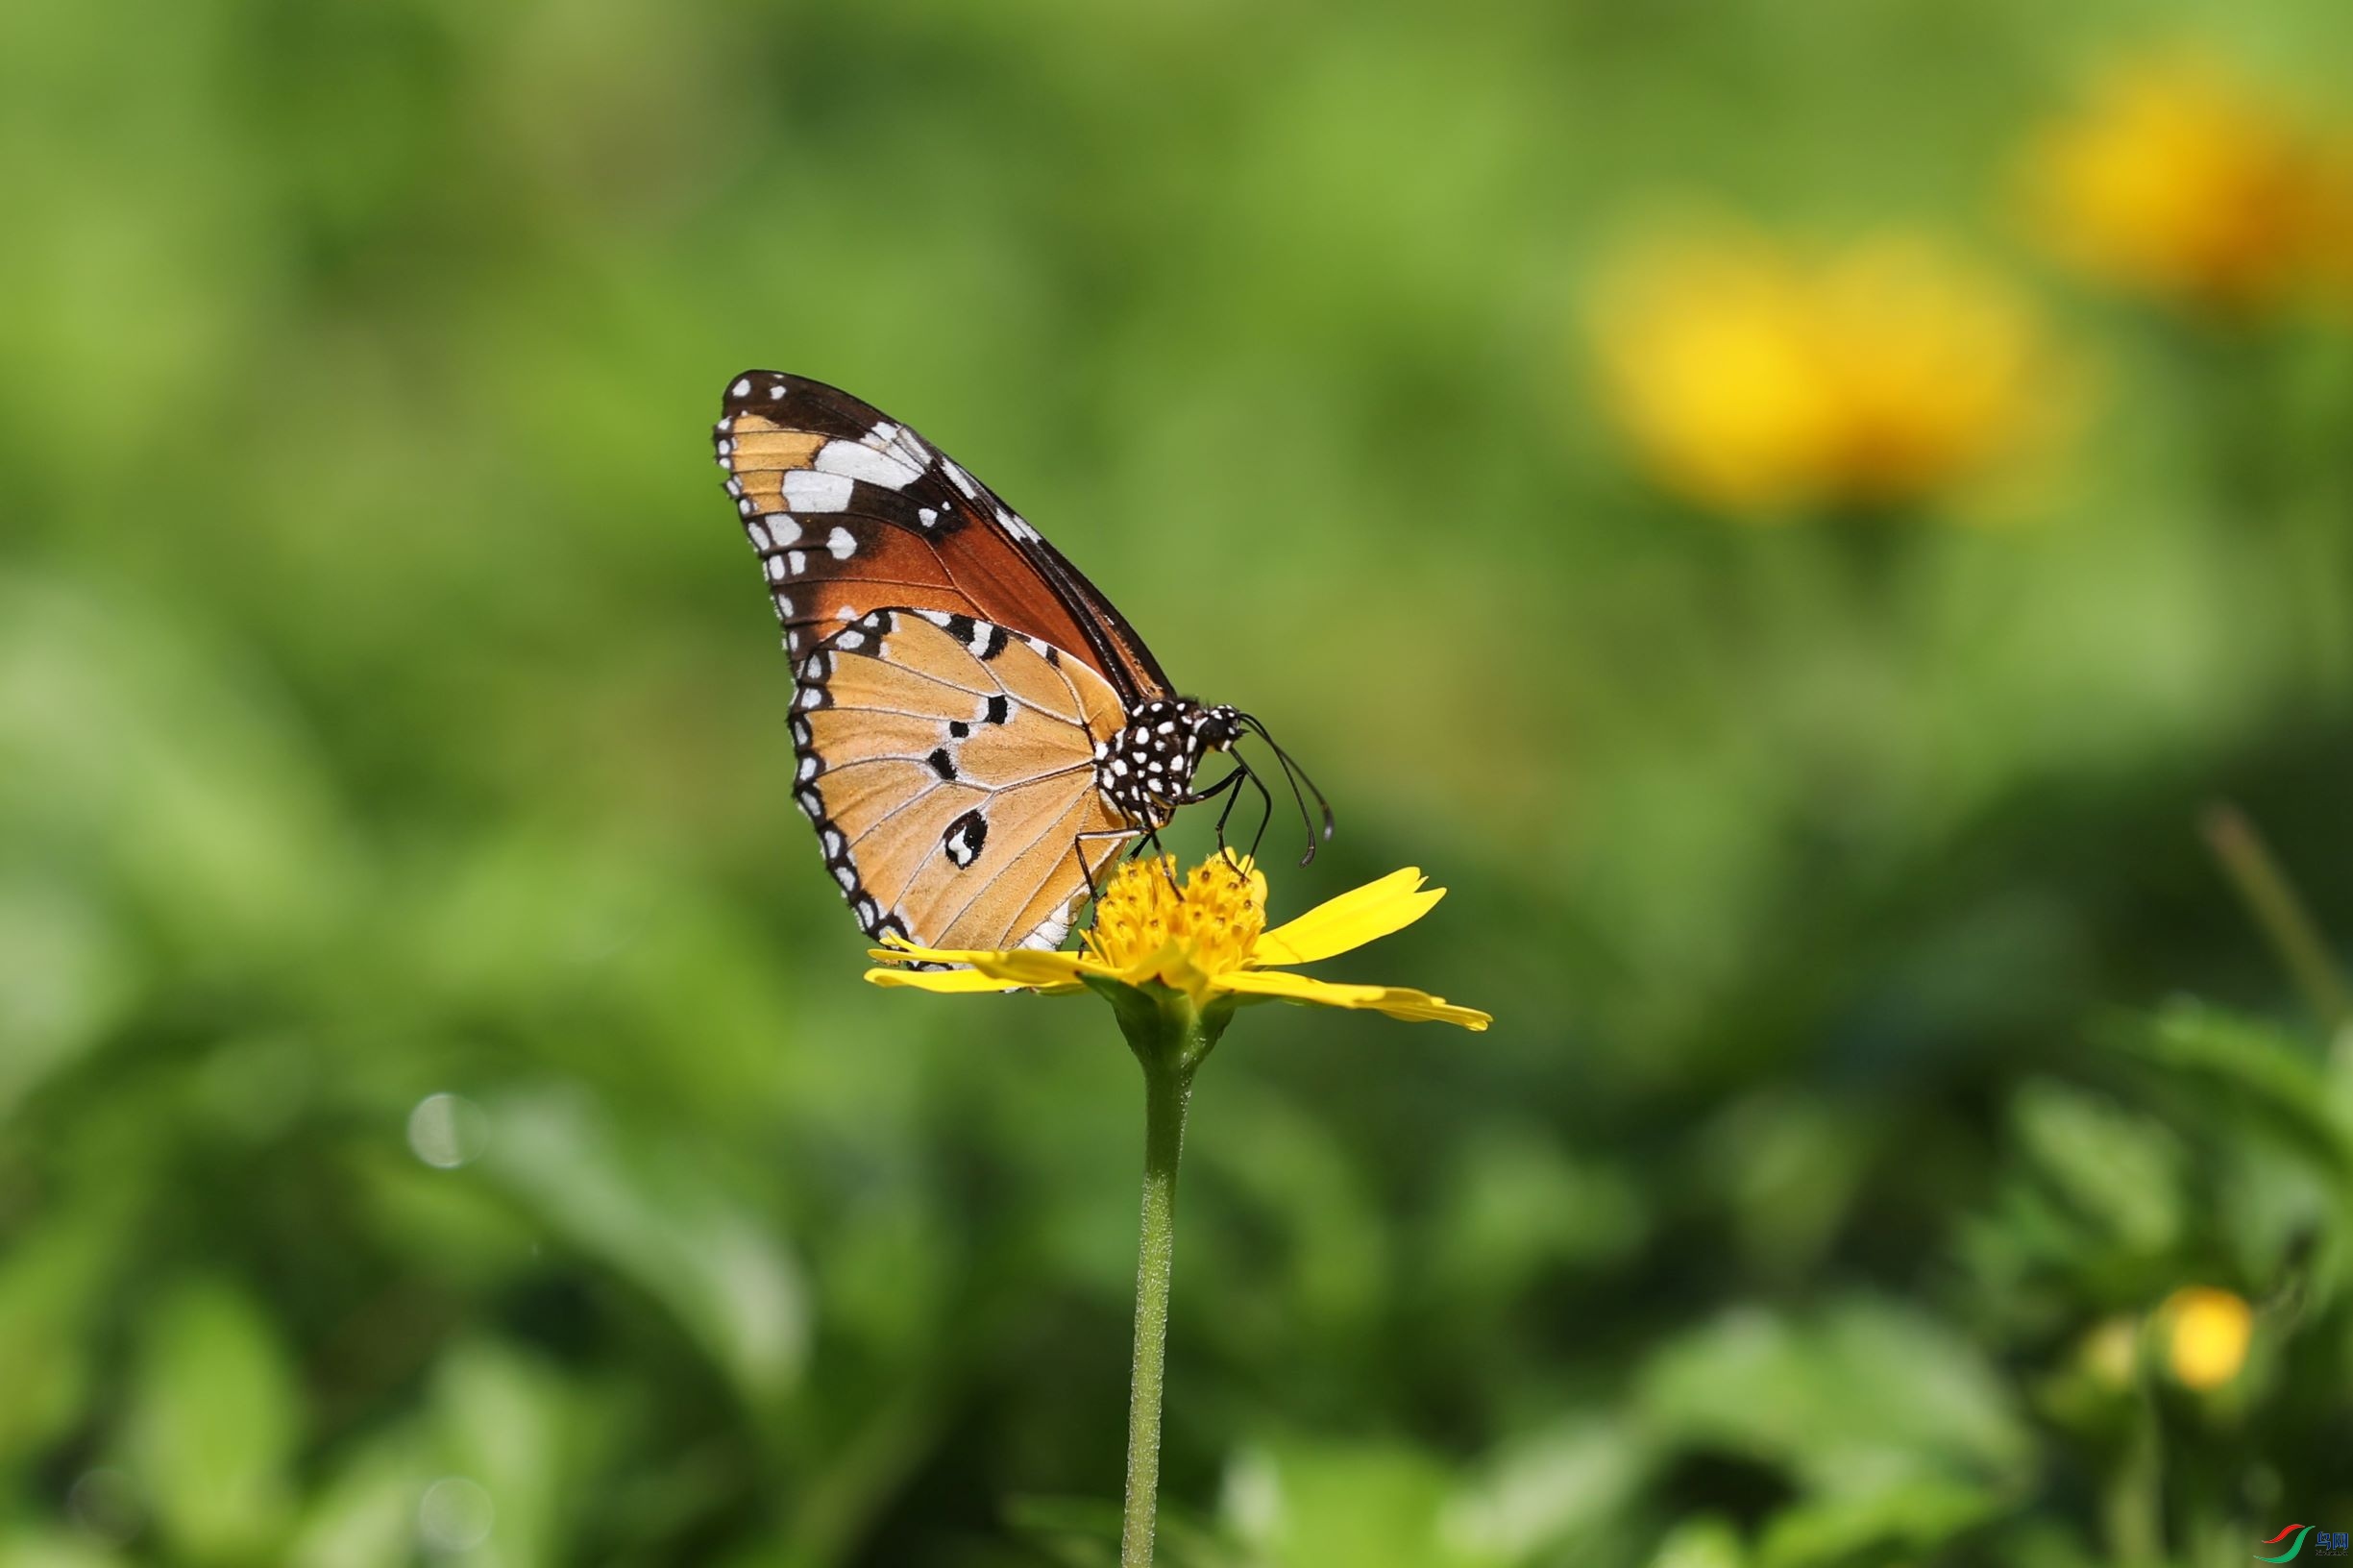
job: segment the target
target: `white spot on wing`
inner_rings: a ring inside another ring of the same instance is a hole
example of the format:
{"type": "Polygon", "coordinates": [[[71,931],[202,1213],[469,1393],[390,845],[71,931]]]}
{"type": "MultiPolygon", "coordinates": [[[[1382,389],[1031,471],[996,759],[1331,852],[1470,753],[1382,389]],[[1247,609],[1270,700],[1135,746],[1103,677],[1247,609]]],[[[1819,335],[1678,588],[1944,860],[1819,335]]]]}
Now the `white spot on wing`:
{"type": "Polygon", "coordinates": [[[895,491],[920,477],[919,470],[911,467],[895,455],[854,441],[833,440],[818,451],[813,466],[816,472],[862,480],[895,491]]]}
{"type": "Polygon", "coordinates": [[[1066,913],[1048,919],[1019,943],[1020,947],[1042,950],[1051,950],[1059,946],[1069,930],[1069,916],[1066,913]]]}
{"type": "Polygon", "coordinates": [[[856,538],[846,528],[837,525],[829,533],[826,543],[829,552],[838,560],[846,560],[856,551],[856,538]]]}
{"type": "Polygon", "coordinates": [[[794,510],[804,512],[836,512],[846,509],[852,492],[852,478],[846,475],[807,470],[794,470],[785,474],[782,487],[785,498],[794,510]]]}
{"type": "Polygon", "coordinates": [[[977,499],[979,491],[977,484],[966,471],[952,460],[943,457],[941,461],[942,466],[957,488],[968,499],[977,499]]]}
{"type": "Polygon", "coordinates": [[[751,383],[748,377],[737,380],[729,389],[729,396],[741,399],[748,394],[751,383]]]}

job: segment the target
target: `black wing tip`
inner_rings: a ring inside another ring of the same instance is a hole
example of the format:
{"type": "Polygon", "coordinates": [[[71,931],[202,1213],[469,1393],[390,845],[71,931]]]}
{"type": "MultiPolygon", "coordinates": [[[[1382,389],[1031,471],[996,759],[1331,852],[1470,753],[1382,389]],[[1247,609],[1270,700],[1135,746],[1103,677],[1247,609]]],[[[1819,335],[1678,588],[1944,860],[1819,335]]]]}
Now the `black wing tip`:
{"type": "Polygon", "coordinates": [[[786,374],[767,369],[751,368],[741,371],[727,380],[723,391],[723,406],[729,411],[761,404],[772,400],[774,387],[790,387],[796,379],[786,374]]]}

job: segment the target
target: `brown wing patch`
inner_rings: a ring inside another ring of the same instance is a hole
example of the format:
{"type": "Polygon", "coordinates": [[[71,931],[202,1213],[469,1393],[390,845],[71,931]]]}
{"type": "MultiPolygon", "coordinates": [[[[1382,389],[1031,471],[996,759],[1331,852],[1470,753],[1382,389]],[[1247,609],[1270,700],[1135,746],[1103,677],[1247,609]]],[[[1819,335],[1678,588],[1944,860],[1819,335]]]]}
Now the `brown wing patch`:
{"type": "Polygon", "coordinates": [[[816,824],[830,870],[870,936],[895,930],[919,943],[993,948],[1059,944],[1100,870],[1135,831],[1104,799],[1094,772],[1097,748],[1120,724],[1117,695],[1088,667],[1004,626],[947,614],[884,608],[840,627],[802,663],[793,723],[799,766],[797,797],[816,824]]]}
{"type": "Polygon", "coordinates": [[[1127,701],[1167,694],[1169,684],[1124,619],[1080,573],[987,487],[912,430],[838,389],[801,378],[750,370],[730,382],[714,434],[715,453],[744,527],[752,540],[796,663],[841,624],[885,607],[919,608],[970,617],[1046,643],[1090,665],[1127,701]]]}

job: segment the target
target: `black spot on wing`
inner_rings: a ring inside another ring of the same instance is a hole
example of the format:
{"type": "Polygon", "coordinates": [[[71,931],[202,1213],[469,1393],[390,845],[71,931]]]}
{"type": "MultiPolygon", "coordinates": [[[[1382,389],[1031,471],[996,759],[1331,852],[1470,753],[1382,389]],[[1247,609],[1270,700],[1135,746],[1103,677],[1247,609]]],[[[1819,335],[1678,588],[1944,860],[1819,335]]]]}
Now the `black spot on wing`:
{"type": "Polygon", "coordinates": [[[950,862],[960,869],[970,866],[978,857],[987,839],[988,829],[987,818],[976,807],[955,819],[944,831],[943,838],[944,848],[950,862]]]}

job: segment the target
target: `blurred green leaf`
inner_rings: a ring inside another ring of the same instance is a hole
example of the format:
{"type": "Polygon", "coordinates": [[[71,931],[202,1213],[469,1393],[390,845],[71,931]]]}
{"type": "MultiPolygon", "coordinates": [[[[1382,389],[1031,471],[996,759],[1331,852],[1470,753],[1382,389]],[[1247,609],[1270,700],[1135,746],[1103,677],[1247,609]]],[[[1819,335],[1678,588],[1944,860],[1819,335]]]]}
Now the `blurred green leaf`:
{"type": "Polygon", "coordinates": [[[798,1268],[774,1236],[774,1227],[719,1185],[683,1150],[615,1125],[578,1092],[544,1090],[514,1092],[490,1103],[491,1143],[480,1168],[568,1243],[611,1268],[669,1310],[755,1409],[764,1409],[797,1378],[807,1350],[808,1309],[798,1268]]]}
{"type": "Polygon", "coordinates": [[[91,1542],[64,1534],[25,1530],[0,1534],[0,1568],[115,1568],[134,1559],[117,1555],[91,1542]]]}
{"type": "Polygon", "coordinates": [[[0,1123],[42,1081],[95,1046],[130,1008],[136,986],[135,962],[117,932],[90,903],[68,885],[41,877],[14,878],[0,865],[0,1123]]]}
{"type": "Polygon", "coordinates": [[[354,891],[352,854],[305,738],[256,679],[237,681],[212,653],[154,613],[78,592],[68,584],[0,576],[0,819],[33,839],[52,871],[116,887],[135,900],[140,913],[199,954],[301,952],[348,907],[354,891]]]}
{"type": "Polygon", "coordinates": [[[1443,1536],[1473,1560],[1510,1563],[1544,1560],[1554,1555],[1596,1550],[1607,1543],[1651,1477],[1653,1456],[1641,1433],[1605,1418],[1571,1418],[1544,1431],[1512,1441],[1480,1466],[1480,1474],[1461,1487],[1448,1507],[1443,1523],[1443,1536]]]}
{"type": "Polygon", "coordinates": [[[1371,1568],[1435,1568],[1447,1564],[1481,1565],[1499,1561],[1485,1541],[1465,1538],[1450,1508],[1454,1486],[1444,1468],[1430,1457],[1402,1447],[1287,1441],[1252,1449],[1232,1459],[1224,1484],[1223,1517],[1228,1530],[1267,1568],[1305,1568],[1340,1561],[1371,1568]]]}
{"type": "Polygon", "coordinates": [[[61,1211],[0,1252],[0,1386],[9,1392],[0,1401],[0,1466],[19,1463],[84,1414],[91,1384],[92,1334],[102,1316],[106,1287],[126,1245],[119,1206],[86,1201],[61,1211]]]}
{"type": "Polygon", "coordinates": [[[1778,1466],[1815,1491],[1831,1496],[1871,1496],[1924,1480],[2006,1478],[2017,1474],[2030,1454],[2030,1437],[2015,1403],[1983,1357],[1952,1329],[1905,1305],[1856,1297],[1798,1319],[1747,1308],[1665,1345],[1644,1370],[1638,1396],[1643,1418],[1662,1445],[1717,1449],[1778,1466]]]}
{"type": "Polygon", "coordinates": [[[576,1510],[567,1506],[566,1483],[581,1449],[578,1401],[556,1369],[494,1341],[461,1343],[447,1354],[435,1373],[432,1405],[446,1471],[427,1483],[416,1502],[419,1533],[431,1556],[478,1568],[542,1568],[565,1560],[567,1527],[576,1510]]]}
{"type": "Polygon", "coordinates": [[[2194,1003],[2169,1006],[2149,1023],[2120,1026],[2114,1033],[2123,1048],[2156,1067],[2193,1094],[2211,1097],[2242,1111],[2277,1131],[2340,1180],[2353,1187],[2353,1132],[2347,1124],[2353,1106],[2341,1107],[2339,1097],[2313,1048],[2278,1025],[2194,1003]]]}
{"type": "Polygon", "coordinates": [[[1775,1516],[1756,1556],[1757,1568],[1830,1568],[1842,1564],[1912,1560],[1933,1555],[1958,1535],[1999,1512],[2005,1505],[2002,1493],[1956,1482],[1921,1479],[1865,1495],[1833,1497],[1802,1503],[1775,1516]]]}
{"type": "Polygon", "coordinates": [[[1432,1253],[1434,1275],[1447,1288],[1483,1301],[1507,1300],[1547,1270],[1605,1267],[1638,1245],[1650,1222],[1641,1193],[1623,1170],[1579,1156],[1531,1129],[1500,1126],[1465,1149],[1433,1226],[1432,1253]]]}
{"type": "Polygon", "coordinates": [[[1678,1526],[1660,1545],[1649,1568],[1743,1568],[1748,1559],[1739,1537],[1730,1526],[1720,1520],[1699,1519],[1678,1526]]]}
{"type": "Polygon", "coordinates": [[[2175,1137],[2154,1118],[2047,1080],[2025,1085],[2014,1104],[2014,1116],[2026,1152],[2072,1202],[2127,1247],[2145,1254],[2159,1253],[2174,1242],[2183,1221],[2181,1193],[2183,1155],[2175,1137]]]}
{"type": "Polygon", "coordinates": [[[302,1434],[301,1390],[273,1327],[247,1293],[223,1278],[196,1278],[170,1285],[148,1316],[124,1436],[127,1465],[152,1503],[159,1525],[176,1551],[194,1562],[228,1563],[271,1556],[291,1521],[294,1502],[291,1468],[302,1434]]]}
{"type": "Polygon", "coordinates": [[[418,1434],[405,1429],[371,1439],[342,1458],[306,1501],[304,1515],[285,1556],[293,1568],[406,1568],[418,1551],[418,1507],[435,1477],[418,1434]]]}

